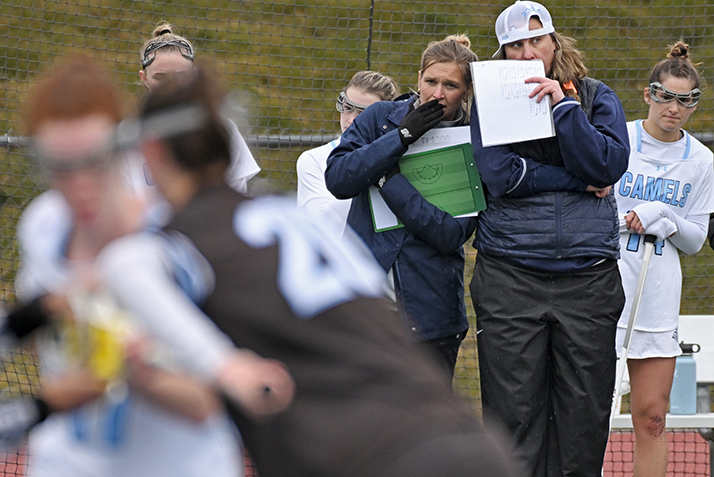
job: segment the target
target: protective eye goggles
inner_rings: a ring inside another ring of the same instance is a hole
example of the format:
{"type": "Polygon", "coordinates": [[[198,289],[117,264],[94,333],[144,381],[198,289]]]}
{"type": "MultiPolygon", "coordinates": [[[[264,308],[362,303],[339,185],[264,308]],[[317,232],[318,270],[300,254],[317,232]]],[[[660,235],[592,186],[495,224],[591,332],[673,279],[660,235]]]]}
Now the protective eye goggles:
{"type": "Polygon", "coordinates": [[[155,59],[156,51],[165,47],[173,46],[177,48],[183,57],[191,61],[194,61],[194,53],[190,44],[183,40],[171,40],[154,43],[145,49],[141,63],[143,69],[151,64],[155,59]]]}
{"type": "Polygon", "coordinates": [[[346,95],[344,91],[339,93],[336,104],[336,109],[341,113],[353,113],[360,114],[367,106],[360,105],[349,100],[346,95]]]}
{"type": "Polygon", "coordinates": [[[51,174],[62,174],[70,173],[89,168],[105,168],[109,166],[118,155],[116,139],[112,137],[110,141],[101,146],[81,155],[59,155],[53,154],[47,151],[35,142],[31,142],[28,148],[28,152],[32,161],[39,166],[42,171],[51,174]]]}
{"type": "Polygon", "coordinates": [[[697,88],[694,89],[686,93],[677,93],[668,89],[658,82],[649,83],[649,95],[656,103],[668,103],[676,99],[679,103],[688,108],[694,108],[698,103],[701,96],[701,91],[697,88]]]}

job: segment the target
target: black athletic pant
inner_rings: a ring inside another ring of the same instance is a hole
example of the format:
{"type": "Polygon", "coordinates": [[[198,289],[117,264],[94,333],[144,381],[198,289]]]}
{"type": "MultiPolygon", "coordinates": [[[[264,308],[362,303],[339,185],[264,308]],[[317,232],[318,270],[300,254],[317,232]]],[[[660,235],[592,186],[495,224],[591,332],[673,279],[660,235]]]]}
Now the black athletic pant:
{"type": "Polygon", "coordinates": [[[600,475],[608,438],[609,418],[616,368],[615,339],[616,327],[625,299],[616,262],[609,260],[576,274],[551,274],[541,273],[478,254],[470,289],[476,312],[479,359],[484,416],[497,418],[514,437],[517,455],[531,476],[573,476],[591,477],[600,475]]]}
{"type": "Polygon", "coordinates": [[[426,341],[424,343],[430,353],[434,358],[439,366],[448,375],[450,379],[453,379],[459,350],[462,343],[469,329],[455,335],[445,337],[426,341]]]}

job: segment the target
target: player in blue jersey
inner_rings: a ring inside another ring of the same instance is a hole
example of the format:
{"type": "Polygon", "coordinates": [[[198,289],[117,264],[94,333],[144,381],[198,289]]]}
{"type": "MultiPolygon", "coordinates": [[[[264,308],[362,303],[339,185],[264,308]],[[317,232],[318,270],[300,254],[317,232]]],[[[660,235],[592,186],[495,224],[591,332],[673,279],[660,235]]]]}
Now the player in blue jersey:
{"type": "Polygon", "coordinates": [[[618,324],[616,348],[619,354],[622,347],[644,253],[643,234],[657,235],[654,252],[651,259],[628,354],[631,395],[630,404],[635,435],[634,476],[664,476],[667,468],[668,454],[665,421],[675,365],[675,357],[681,354],[677,332],[682,282],[679,252],[690,255],[699,251],[706,238],[709,214],[714,211],[714,176],[712,152],[682,128],[695,110],[701,96],[699,73],[690,60],[688,45],[680,41],[671,47],[670,53],[651,70],[648,86],[644,88],[644,100],[649,106],[647,119],[627,123],[631,149],[628,169],[614,188],[621,221],[621,257],[619,265],[627,300],[618,324]]]}

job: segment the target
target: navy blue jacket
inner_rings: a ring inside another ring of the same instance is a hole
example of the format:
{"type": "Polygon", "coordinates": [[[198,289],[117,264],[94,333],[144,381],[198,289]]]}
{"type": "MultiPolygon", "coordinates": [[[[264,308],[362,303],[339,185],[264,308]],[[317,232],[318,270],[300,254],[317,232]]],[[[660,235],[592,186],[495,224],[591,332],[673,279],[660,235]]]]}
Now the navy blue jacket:
{"type": "Polygon", "coordinates": [[[347,222],[366,243],[384,270],[393,269],[396,292],[400,310],[405,316],[412,331],[422,340],[435,339],[463,332],[468,328],[464,298],[464,258],[463,245],[473,233],[477,223],[475,218],[457,219],[427,202],[402,174],[397,174],[388,180],[380,190],[385,202],[406,227],[375,233],[368,196],[368,188],[390,171],[406,151],[396,130],[415,98],[404,101],[374,103],[358,116],[342,136],[339,144],[331,153],[328,159],[325,177],[328,190],[339,199],[353,198],[347,222]]]}
{"type": "Polygon", "coordinates": [[[624,111],[618,98],[610,88],[599,82],[589,92],[589,117],[576,100],[566,97],[552,109],[556,131],[555,158],[549,158],[548,164],[515,153],[513,145],[482,147],[477,110],[473,105],[471,117],[471,134],[475,160],[488,193],[488,209],[481,212],[474,247],[481,253],[506,259],[514,263],[546,271],[571,272],[591,265],[604,258],[615,259],[619,257],[619,226],[614,195],[598,198],[585,188],[590,185],[601,188],[615,183],[626,170],[629,157],[629,144],[624,111]]]}

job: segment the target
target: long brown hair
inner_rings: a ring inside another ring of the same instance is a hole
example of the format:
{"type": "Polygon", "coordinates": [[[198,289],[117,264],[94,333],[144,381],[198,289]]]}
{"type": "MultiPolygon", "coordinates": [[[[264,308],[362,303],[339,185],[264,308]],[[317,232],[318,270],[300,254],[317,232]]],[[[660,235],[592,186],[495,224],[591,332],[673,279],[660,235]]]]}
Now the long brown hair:
{"type": "MultiPolygon", "coordinates": [[[[588,70],[584,63],[584,56],[580,51],[575,48],[576,42],[574,38],[568,37],[555,32],[551,34],[557,46],[551,68],[550,77],[556,80],[562,85],[566,85],[571,82],[575,83],[587,75],[588,70]]],[[[572,96],[579,100],[577,93],[570,89],[564,89],[565,96],[572,96]]]]}
{"type": "MultiPolygon", "coordinates": [[[[584,63],[584,55],[575,46],[577,42],[574,38],[563,35],[553,31],[550,35],[556,47],[550,73],[546,72],[549,78],[556,80],[560,83],[565,95],[580,100],[579,96],[575,90],[563,87],[571,82],[574,84],[588,74],[588,70],[584,63]]],[[[505,48],[501,48],[500,59],[506,59],[506,55],[505,48]]]]}
{"type": "Polygon", "coordinates": [[[654,66],[650,74],[649,83],[656,82],[661,82],[664,76],[670,76],[676,78],[682,78],[694,81],[694,88],[699,88],[702,81],[702,79],[696,67],[691,61],[689,55],[689,46],[681,39],[673,45],[669,45],[669,52],[666,57],[654,66]]]}

